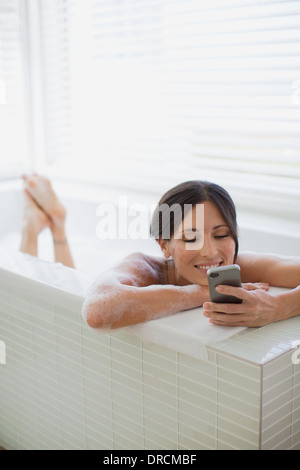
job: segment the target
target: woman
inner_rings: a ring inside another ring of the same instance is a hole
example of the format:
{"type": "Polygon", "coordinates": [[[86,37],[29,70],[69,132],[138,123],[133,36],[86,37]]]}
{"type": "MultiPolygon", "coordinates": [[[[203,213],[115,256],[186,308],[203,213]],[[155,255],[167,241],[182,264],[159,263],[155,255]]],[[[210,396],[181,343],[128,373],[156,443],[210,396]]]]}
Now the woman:
{"type": "Polygon", "coordinates": [[[106,328],[117,328],[150,320],[203,305],[205,316],[210,318],[211,323],[218,325],[259,327],[269,323],[289,318],[300,314],[300,259],[260,254],[239,254],[236,215],[234,204],[228,193],[221,187],[213,183],[198,181],[189,181],[173,188],[162,197],[153,216],[150,233],[157,239],[164,257],[159,258],[137,253],[130,255],[120,264],[105,274],[92,285],[83,305],[83,313],[88,324],[93,327],[106,328]],[[240,266],[243,285],[239,288],[224,286],[218,288],[219,292],[236,296],[244,301],[239,304],[217,304],[210,302],[207,277],[207,270],[213,266],[229,265],[235,262],[240,266]],[[267,292],[269,284],[294,289],[273,297],[267,292]],[[202,220],[199,207],[205,208],[202,220]],[[184,211],[186,207],[191,208],[189,212],[184,211]],[[177,210],[170,210],[174,206],[177,210]]]}
{"type": "Polygon", "coordinates": [[[53,190],[51,183],[48,179],[36,174],[31,175],[23,175],[24,187],[24,210],[20,251],[36,256],[38,253],[38,235],[47,227],[51,230],[54,246],[55,261],[70,267],[74,267],[74,265],[65,230],[66,211],[53,190]]]}

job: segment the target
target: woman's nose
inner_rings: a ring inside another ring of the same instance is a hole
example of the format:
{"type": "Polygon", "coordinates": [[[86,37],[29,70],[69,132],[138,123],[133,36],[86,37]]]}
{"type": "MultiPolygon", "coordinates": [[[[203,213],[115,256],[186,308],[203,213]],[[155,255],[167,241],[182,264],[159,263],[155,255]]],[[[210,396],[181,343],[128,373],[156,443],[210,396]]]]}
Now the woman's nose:
{"type": "Polygon", "coordinates": [[[200,252],[202,256],[211,257],[215,254],[216,250],[216,246],[213,240],[208,236],[205,236],[204,234],[204,238],[203,242],[202,247],[199,251],[200,252]]]}

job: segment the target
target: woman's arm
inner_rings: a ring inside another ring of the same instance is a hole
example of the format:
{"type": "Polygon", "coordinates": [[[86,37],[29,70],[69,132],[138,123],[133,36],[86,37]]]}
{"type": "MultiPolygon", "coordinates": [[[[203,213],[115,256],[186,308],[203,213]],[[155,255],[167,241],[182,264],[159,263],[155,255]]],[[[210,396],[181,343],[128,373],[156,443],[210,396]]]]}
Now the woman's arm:
{"type": "Polygon", "coordinates": [[[134,254],[127,258],[123,263],[113,270],[109,271],[106,276],[101,278],[90,288],[83,305],[83,314],[89,326],[101,328],[118,328],[158,318],[184,310],[194,308],[202,305],[204,301],[209,299],[208,288],[204,288],[197,285],[179,286],[164,284],[164,275],[165,263],[154,258],[140,254],[134,254]]]}
{"type": "Polygon", "coordinates": [[[194,285],[185,286],[159,285],[155,285],[143,287],[120,285],[115,287],[105,286],[98,286],[98,291],[87,296],[84,303],[83,310],[83,314],[86,319],[87,324],[92,327],[113,329],[131,325],[151,320],[176,313],[180,311],[193,308],[202,305],[204,300],[208,298],[203,295],[203,290],[200,286],[194,285]]]}
{"type": "Polygon", "coordinates": [[[238,256],[237,261],[241,269],[242,281],[251,283],[260,282],[264,282],[273,286],[294,288],[300,284],[300,257],[282,256],[270,254],[244,253],[238,256]]]}

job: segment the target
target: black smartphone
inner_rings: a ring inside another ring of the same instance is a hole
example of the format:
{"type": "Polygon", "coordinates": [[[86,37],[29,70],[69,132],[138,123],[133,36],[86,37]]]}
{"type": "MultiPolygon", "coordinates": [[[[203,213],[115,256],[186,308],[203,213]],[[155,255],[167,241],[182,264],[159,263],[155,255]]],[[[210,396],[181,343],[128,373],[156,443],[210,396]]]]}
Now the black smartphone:
{"type": "Polygon", "coordinates": [[[215,288],[219,285],[227,285],[237,287],[241,287],[241,282],[240,267],[236,264],[224,266],[210,268],[207,272],[208,281],[211,300],[212,302],[221,303],[242,303],[242,299],[240,299],[234,296],[222,294],[215,291],[215,288]]]}

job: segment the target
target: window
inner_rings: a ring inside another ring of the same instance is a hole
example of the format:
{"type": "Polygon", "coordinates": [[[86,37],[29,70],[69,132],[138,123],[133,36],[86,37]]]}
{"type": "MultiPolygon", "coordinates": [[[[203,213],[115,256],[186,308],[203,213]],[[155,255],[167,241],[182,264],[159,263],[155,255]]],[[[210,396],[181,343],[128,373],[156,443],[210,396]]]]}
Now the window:
{"type": "Polygon", "coordinates": [[[224,185],[233,195],[237,203],[251,208],[285,212],[299,217],[300,189],[300,1],[267,0],[134,0],[40,0],[41,65],[46,147],[45,161],[62,174],[160,193],[172,185],[187,179],[208,179],[224,185]]]}
{"type": "Polygon", "coordinates": [[[0,176],[3,178],[16,174],[23,170],[25,166],[29,166],[29,139],[30,131],[28,125],[28,120],[25,119],[25,73],[24,69],[22,44],[24,32],[20,20],[20,3],[16,0],[0,0],[0,137],[1,146],[0,169],[0,176]]]}

